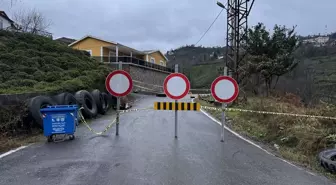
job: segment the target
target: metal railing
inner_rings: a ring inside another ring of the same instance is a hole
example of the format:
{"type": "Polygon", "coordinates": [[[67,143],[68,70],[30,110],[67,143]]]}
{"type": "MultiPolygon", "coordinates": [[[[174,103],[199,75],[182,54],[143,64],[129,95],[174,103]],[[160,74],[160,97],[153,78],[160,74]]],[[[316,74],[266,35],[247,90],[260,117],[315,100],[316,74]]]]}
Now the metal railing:
{"type": "Polygon", "coordinates": [[[104,62],[108,62],[110,63],[120,61],[126,63],[131,63],[142,66],[159,70],[169,72],[174,72],[174,69],[164,66],[152,63],[136,58],[127,56],[111,57],[101,57],[93,56],[96,60],[104,62]]]}

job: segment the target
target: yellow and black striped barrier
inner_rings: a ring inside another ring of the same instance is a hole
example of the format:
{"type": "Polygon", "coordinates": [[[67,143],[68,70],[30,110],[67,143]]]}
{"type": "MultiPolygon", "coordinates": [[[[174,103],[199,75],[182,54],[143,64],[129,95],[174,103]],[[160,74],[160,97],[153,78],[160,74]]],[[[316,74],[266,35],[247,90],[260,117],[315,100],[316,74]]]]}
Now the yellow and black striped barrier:
{"type": "Polygon", "coordinates": [[[200,111],[200,103],[182,102],[154,102],[154,110],[173,110],[190,111],[200,111]]]}

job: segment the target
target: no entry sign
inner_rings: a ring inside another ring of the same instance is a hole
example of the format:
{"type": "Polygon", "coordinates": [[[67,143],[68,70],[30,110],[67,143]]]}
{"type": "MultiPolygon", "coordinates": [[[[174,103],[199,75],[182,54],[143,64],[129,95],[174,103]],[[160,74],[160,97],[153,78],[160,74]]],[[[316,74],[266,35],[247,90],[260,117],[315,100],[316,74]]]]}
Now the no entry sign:
{"type": "Polygon", "coordinates": [[[167,96],[172,99],[177,100],[181,99],[187,95],[190,89],[190,83],[187,77],[184,75],[180,73],[172,73],[165,78],[164,83],[164,91],[167,96]]]}
{"type": "Polygon", "coordinates": [[[231,77],[227,76],[220,76],[214,80],[211,86],[211,93],[214,99],[219,102],[224,103],[229,103],[233,101],[237,98],[239,91],[238,85],[236,81],[231,77]]]}
{"type": "Polygon", "coordinates": [[[115,70],[108,75],[106,79],[105,84],[107,91],[112,95],[118,97],[126,96],[127,95],[131,92],[133,85],[133,83],[131,77],[126,71],[120,70],[115,70]]]}

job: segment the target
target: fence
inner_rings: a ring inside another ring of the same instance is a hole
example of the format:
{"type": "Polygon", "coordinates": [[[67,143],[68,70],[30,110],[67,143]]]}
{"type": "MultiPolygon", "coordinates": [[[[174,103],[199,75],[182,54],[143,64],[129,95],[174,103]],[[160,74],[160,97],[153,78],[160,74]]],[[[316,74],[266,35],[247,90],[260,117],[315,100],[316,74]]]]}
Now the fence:
{"type": "Polygon", "coordinates": [[[126,63],[132,63],[137,65],[144,66],[150,68],[157,69],[163,71],[170,72],[174,72],[174,69],[164,66],[152,63],[136,58],[127,56],[111,57],[101,57],[93,56],[93,58],[99,61],[108,62],[112,63],[115,62],[120,61],[126,63]]]}

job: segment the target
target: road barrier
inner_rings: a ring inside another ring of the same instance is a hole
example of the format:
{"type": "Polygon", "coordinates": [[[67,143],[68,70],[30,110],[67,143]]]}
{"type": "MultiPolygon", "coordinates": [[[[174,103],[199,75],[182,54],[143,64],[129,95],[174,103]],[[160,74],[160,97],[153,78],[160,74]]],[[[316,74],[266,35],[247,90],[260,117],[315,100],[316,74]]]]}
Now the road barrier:
{"type": "MultiPolygon", "coordinates": [[[[336,120],[336,117],[324,116],[312,115],[302,114],[288,113],[280,112],[262,111],[234,108],[229,108],[225,107],[225,108],[212,107],[208,106],[201,106],[200,103],[178,102],[177,103],[173,102],[155,102],[153,107],[142,108],[125,110],[117,111],[122,114],[132,112],[151,110],[164,110],[187,111],[198,111],[202,109],[205,110],[212,110],[228,112],[243,112],[261,114],[277,115],[288,116],[300,117],[311,118],[321,119],[336,120]]],[[[101,135],[108,131],[112,126],[112,125],[116,123],[116,119],[114,119],[111,123],[107,125],[103,131],[99,132],[98,132],[91,128],[87,122],[85,120],[81,113],[81,111],[79,111],[79,117],[83,124],[93,133],[99,135],[101,135]]],[[[197,92],[197,94],[199,98],[211,95],[212,94],[198,94],[197,92]]],[[[163,87],[162,86],[151,84],[150,85],[154,86],[163,87]]],[[[139,81],[133,80],[135,82],[142,83],[144,83],[139,81]]],[[[190,89],[193,90],[204,90],[202,89],[190,89]]],[[[150,88],[145,88],[148,89],[150,88]]]]}
{"type": "Polygon", "coordinates": [[[154,102],[154,110],[172,110],[189,111],[200,111],[200,103],[182,102],[154,102]]]}

